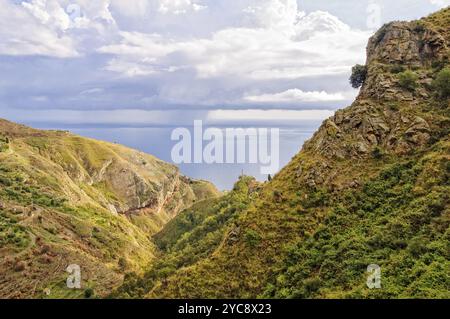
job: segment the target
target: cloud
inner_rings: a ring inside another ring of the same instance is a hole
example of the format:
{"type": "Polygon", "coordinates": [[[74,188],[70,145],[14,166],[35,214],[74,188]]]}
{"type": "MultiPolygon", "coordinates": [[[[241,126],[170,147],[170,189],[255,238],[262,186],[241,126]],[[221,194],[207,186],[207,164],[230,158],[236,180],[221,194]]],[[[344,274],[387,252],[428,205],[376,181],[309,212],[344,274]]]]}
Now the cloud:
{"type": "Polygon", "coordinates": [[[75,42],[73,39],[65,35],[59,35],[56,29],[63,29],[67,28],[69,23],[65,17],[65,13],[60,11],[53,1],[50,11],[43,10],[39,2],[39,8],[37,2],[30,3],[29,7],[25,6],[23,7],[13,4],[6,0],[0,0],[0,40],[0,55],[10,55],[14,56],[25,55],[37,55],[52,56],[62,58],[75,57],[79,55],[76,49],[75,42]]]}
{"type": "Polygon", "coordinates": [[[37,0],[33,0],[29,2],[22,2],[21,5],[35,17],[41,24],[46,25],[55,30],[66,30],[71,26],[72,22],[69,16],[56,0],[51,0],[47,1],[37,0]]]}
{"type": "MultiPolygon", "coordinates": [[[[336,18],[325,12],[314,12],[308,15],[298,11],[296,0],[267,0],[259,6],[250,7],[245,10],[248,15],[252,15],[257,23],[250,27],[232,27],[215,31],[209,38],[178,39],[172,37],[153,34],[121,32],[121,42],[101,47],[98,52],[115,55],[106,69],[120,71],[123,65],[140,72],[133,72],[138,76],[159,72],[159,73],[185,69],[194,70],[198,78],[213,78],[231,76],[256,80],[269,79],[292,79],[309,76],[346,73],[354,63],[363,61],[365,56],[364,49],[369,33],[352,29],[336,18]]],[[[123,74],[130,77],[130,71],[124,70],[123,74]]]]}
{"type": "MultiPolygon", "coordinates": [[[[149,11],[151,7],[150,1],[146,0],[136,0],[130,1],[116,0],[112,0],[110,4],[111,7],[122,14],[128,17],[132,17],[132,18],[145,16],[149,11]]],[[[97,2],[91,0],[89,2],[97,2]]]]}
{"type": "Polygon", "coordinates": [[[299,89],[290,89],[283,92],[272,94],[250,95],[244,97],[244,99],[251,102],[262,103],[290,103],[313,102],[317,102],[342,101],[347,100],[343,93],[328,93],[324,91],[317,91],[305,92],[299,89]]]}
{"type": "MultiPolygon", "coordinates": [[[[312,1],[280,0],[96,0],[42,0],[14,1],[0,0],[0,107],[12,107],[30,110],[53,108],[81,110],[146,109],[236,109],[243,108],[336,109],[350,103],[357,91],[350,88],[347,80],[352,65],[365,61],[365,48],[370,31],[357,29],[354,20],[357,9],[364,15],[366,8],[360,1],[350,0],[344,6],[321,0],[312,1]]],[[[404,10],[404,0],[390,4],[385,0],[385,16],[399,18],[416,14],[425,15],[436,8],[430,0],[421,0],[420,9],[404,10]]],[[[444,5],[445,1],[432,1],[437,5],[444,5]]]]}
{"type": "Polygon", "coordinates": [[[207,8],[207,6],[201,5],[190,0],[160,0],[158,11],[164,14],[175,14],[173,15],[185,14],[189,12],[190,11],[198,11],[203,10],[207,8]]]}
{"type": "Polygon", "coordinates": [[[299,12],[297,2],[296,0],[263,0],[257,2],[257,4],[250,6],[244,11],[250,14],[250,20],[253,20],[256,24],[256,26],[267,29],[273,29],[288,35],[293,32],[293,28],[296,23],[298,18],[304,15],[304,12],[299,12]]]}
{"type": "Polygon", "coordinates": [[[246,122],[273,121],[287,121],[310,120],[323,120],[333,115],[334,111],[330,110],[289,110],[279,109],[275,110],[216,110],[208,112],[207,121],[214,123],[236,121],[246,122]]]}
{"type": "Polygon", "coordinates": [[[450,5],[450,0],[429,0],[431,4],[435,5],[439,7],[445,7],[450,5]]]}
{"type": "Polygon", "coordinates": [[[321,11],[316,11],[302,17],[299,22],[295,26],[295,37],[297,40],[308,39],[314,36],[322,33],[329,34],[336,34],[341,33],[348,34],[352,32],[349,26],[344,23],[334,16],[327,12],[321,11]]]}

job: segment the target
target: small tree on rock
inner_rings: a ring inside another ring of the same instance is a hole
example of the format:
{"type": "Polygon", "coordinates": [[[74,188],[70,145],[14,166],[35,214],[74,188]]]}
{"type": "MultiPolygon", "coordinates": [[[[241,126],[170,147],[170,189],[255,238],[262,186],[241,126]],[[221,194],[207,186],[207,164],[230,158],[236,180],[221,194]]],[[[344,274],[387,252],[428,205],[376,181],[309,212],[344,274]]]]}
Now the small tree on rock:
{"type": "Polygon", "coordinates": [[[359,88],[362,86],[366,79],[367,75],[367,67],[368,66],[356,64],[352,69],[352,73],[349,80],[353,88],[359,88]]]}

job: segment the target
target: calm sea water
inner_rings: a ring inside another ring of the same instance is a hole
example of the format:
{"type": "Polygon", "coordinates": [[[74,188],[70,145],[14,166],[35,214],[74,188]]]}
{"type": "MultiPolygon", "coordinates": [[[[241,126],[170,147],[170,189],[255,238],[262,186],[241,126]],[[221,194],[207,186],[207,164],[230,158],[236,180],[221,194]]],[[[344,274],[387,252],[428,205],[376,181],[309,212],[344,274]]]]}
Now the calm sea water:
{"type": "MultiPolygon", "coordinates": [[[[39,128],[67,129],[76,134],[87,137],[121,144],[153,155],[167,162],[172,163],[171,152],[173,147],[177,142],[171,140],[171,134],[174,129],[169,127],[157,128],[153,127],[149,128],[80,128],[48,127],[42,126],[39,128]]],[[[233,185],[242,173],[253,176],[262,181],[266,180],[268,176],[260,174],[260,164],[179,164],[180,169],[183,174],[196,179],[203,179],[213,182],[219,189],[224,190],[231,189],[233,185]]],[[[312,136],[314,130],[309,127],[307,129],[287,127],[285,128],[280,128],[279,148],[280,152],[280,169],[288,163],[294,155],[298,153],[305,141],[312,136]]]]}

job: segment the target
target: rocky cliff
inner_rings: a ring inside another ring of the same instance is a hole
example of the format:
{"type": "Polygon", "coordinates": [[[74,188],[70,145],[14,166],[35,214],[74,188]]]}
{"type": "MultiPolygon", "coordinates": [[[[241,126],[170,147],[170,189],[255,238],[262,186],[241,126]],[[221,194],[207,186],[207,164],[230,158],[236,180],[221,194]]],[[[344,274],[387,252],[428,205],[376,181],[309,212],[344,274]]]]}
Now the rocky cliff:
{"type": "MultiPolygon", "coordinates": [[[[369,41],[367,48],[367,75],[359,95],[354,103],[346,109],[337,111],[335,115],[324,123],[312,139],[305,144],[304,151],[322,155],[324,160],[322,173],[313,172],[305,177],[310,184],[315,184],[314,175],[326,176],[327,160],[336,160],[350,158],[361,159],[373,157],[373,152],[382,152],[387,154],[406,155],[419,151],[428,145],[431,139],[435,140],[448,133],[448,100],[432,100],[437,95],[432,84],[436,74],[449,63],[448,32],[441,24],[448,24],[448,9],[439,13],[418,21],[406,22],[392,22],[382,27],[369,41]],[[399,74],[406,71],[412,71],[417,78],[414,89],[402,87],[399,74]]],[[[326,184],[333,185],[332,174],[326,184]]],[[[319,178],[318,183],[324,182],[319,178]]]]}

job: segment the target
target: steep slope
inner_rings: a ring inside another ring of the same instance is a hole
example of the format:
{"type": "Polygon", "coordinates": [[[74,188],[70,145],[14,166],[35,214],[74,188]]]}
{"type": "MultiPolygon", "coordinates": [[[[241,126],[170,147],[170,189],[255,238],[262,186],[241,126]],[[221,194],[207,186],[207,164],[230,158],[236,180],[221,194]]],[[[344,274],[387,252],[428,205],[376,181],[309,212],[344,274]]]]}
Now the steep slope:
{"type": "Polygon", "coordinates": [[[449,298],[450,284],[448,275],[450,268],[449,198],[450,152],[449,130],[450,124],[449,98],[441,87],[448,87],[450,12],[448,8],[420,21],[389,23],[369,40],[365,80],[359,96],[353,104],[326,121],[298,155],[271,182],[266,184],[251,205],[237,216],[233,226],[241,230],[231,241],[229,229],[224,231],[221,245],[209,257],[167,275],[161,283],[143,292],[149,297],[206,298],[279,297],[323,298],[340,297],[432,297],[449,298]],[[382,289],[369,290],[366,286],[368,264],[378,264],[382,270],[382,289]],[[251,241],[242,234],[250,234],[251,241]]]}
{"type": "MultiPolygon", "coordinates": [[[[162,252],[160,257],[145,274],[143,278],[130,273],[126,279],[124,285],[112,295],[116,298],[145,297],[146,293],[157,287],[166,285],[166,278],[177,271],[177,269],[188,267],[203,259],[210,257],[218,247],[224,244],[222,241],[224,232],[228,233],[228,242],[233,243],[241,234],[241,230],[236,224],[239,215],[248,208],[251,203],[258,197],[262,185],[252,177],[242,176],[231,191],[219,198],[207,199],[196,204],[182,212],[166,225],[163,230],[154,236],[154,241],[162,252]]],[[[243,234],[251,241],[253,233],[243,234]]]]}
{"type": "Polygon", "coordinates": [[[67,290],[65,286],[66,266],[77,263],[81,268],[84,288],[95,288],[98,295],[103,295],[121,283],[124,271],[139,271],[154,259],[155,248],[149,237],[158,231],[180,211],[197,201],[217,196],[218,192],[210,183],[191,180],[181,175],[176,167],[143,153],[118,145],[84,138],[60,131],[40,131],[0,119],[0,261],[0,297],[21,297],[42,296],[45,289],[51,289],[50,297],[67,297],[80,295],[80,291],[67,290]]]}

